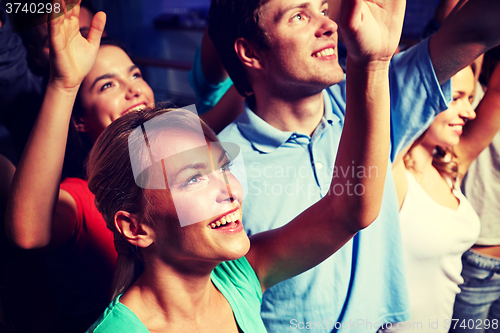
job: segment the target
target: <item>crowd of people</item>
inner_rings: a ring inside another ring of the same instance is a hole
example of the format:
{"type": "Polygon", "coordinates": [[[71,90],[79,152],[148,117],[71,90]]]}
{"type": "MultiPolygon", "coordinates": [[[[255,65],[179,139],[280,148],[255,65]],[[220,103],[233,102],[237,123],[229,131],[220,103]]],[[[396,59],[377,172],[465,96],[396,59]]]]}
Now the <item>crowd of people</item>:
{"type": "Polygon", "coordinates": [[[13,148],[0,153],[0,207],[3,226],[0,283],[0,331],[13,332],[294,332],[298,330],[337,332],[493,332],[500,331],[500,143],[500,2],[493,0],[441,0],[426,38],[404,51],[398,51],[406,5],[405,0],[211,0],[208,29],[195,56],[189,80],[197,96],[198,113],[161,104],[122,44],[105,36],[106,15],[85,2],[70,6],[59,0],[64,15],[49,14],[47,23],[19,34],[13,32],[4,10],[0,9],[0,122],[9,130],[13,148]]]}

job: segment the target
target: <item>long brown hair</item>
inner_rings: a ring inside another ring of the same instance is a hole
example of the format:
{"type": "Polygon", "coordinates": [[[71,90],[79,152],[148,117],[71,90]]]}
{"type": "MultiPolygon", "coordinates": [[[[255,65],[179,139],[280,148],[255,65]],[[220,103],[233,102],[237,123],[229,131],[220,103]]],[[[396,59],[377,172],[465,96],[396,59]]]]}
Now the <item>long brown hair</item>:
{"type": "Polygon", "coordinates": [[[127,289],[136,280],[143,270],[142,258],[140,251],[128,242],[115,227],[114,218],[115,214],[121,210],[140,216],[140,222],[155,227],[155,217],[152,211],[150,202],[144,193],[144,189],[136,185],[129,152],[129,146],[140,146],[139,138],[129,135],[137,128],[158,116],[169,113],[168,128],[163,127],[158,130],[175,129],[194,131],[201,125],[204,134],[207,139],[214,142],[218,141],[214,132],[200,119],[190,111],[175,109],[166,109],[158,106],[154,109],[131,112],[116,120],[105,129],[92,148],[87,165],[88,183],[89,188],[95,196],[95,202],[98,209],[103,215],[107,226],[114,234],[114,243],[118,256],[117,264],[113,284],[113,299],[127,289]]]}

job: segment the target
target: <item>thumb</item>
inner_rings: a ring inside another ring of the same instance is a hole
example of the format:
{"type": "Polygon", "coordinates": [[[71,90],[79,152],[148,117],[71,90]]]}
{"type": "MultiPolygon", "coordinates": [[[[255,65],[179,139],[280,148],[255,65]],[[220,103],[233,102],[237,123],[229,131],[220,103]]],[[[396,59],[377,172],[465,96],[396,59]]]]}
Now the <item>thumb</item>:
{"type": "Polygon", "coordinates": [[[99,46],[101,37],[103,33],[106,21],[106,14],[103,12],[97,12],[93,18],[89,32],[87,38],[88,42],[98,48],[99,46]]]}

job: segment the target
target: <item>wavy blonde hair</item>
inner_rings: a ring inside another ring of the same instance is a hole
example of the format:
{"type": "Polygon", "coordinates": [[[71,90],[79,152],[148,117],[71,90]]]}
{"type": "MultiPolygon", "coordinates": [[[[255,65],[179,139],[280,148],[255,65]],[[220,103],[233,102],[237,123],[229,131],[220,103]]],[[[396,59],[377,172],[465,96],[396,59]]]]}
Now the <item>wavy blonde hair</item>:
{"type": "MultiPolygon", "coordinates": [[[[449,148],[445,148],[438,146],[436,146],[433,152],[433,159],[432,163],[433,167],[437,169],[441,176],[446,179],[449,179],[451,183],[452,189],[454,189],[458,176],[458,164],[456,160],[456,155],[451,147],[449,148]]],[[[413,169],[414,163],[412,156],[412,152],[413,148],[421,142],[426,132],[424,132],[412,145],[408,151],[403,158],[403,161],[407,169],[413,169]]]]}

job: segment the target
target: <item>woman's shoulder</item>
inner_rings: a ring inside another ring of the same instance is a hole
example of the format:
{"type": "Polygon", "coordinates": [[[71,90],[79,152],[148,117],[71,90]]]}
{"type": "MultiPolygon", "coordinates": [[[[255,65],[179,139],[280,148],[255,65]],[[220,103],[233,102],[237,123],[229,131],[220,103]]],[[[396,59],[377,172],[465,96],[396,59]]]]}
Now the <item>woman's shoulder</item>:
{"type": "Polygon", "coordinates": [[[246,332],[266,332],[265,327],[260,316],[260,311],[262,299],[262,290],[258,278],[246,258],[246,256],[236,260],[223,262],[216,267],[212,273],[211,277],[214,284],[227,300],[232,309],[239,327],[246,332]]]}
{"type": "Polygon", "coordinates": [[[120,296],[113,300],[101,316],[87,331],[87,333],[104,333],[108,332],[133,333],[149,333],[149,331],[146,327],[128,307],[119,302],[120,296]]]}
{"type": "Polygon", "coordinates": [[[67,178],[60,184],[60,189],[68,194],[76,206],[77,221],[79,226],[92,224],[91,225],[100,230],[104,230],[105,233],[107,229],[103,217],[96,207],[94,194],[89,189],[87,180],[79,178],[67,178]]]}
{"type": "Polygon", "coordinates": [[[258,285],[260,290],[260,283],[253,269],[248,261],[245,256],[244,256],[239,259],[230,261],[223,262],[217,266],[214,270],[212,274],[212,279],[216,279],[222,282],[228,282],[232,284],[239,285],[245,285],[256,286],[258,285]]]}
{"type": "Polygon", "coordinates": [[[69,177],[65,179],[60,185],[60,189],[70,194],[73,199],[79,203],[78,201],[91,199],[93,202],[94,198],[92,193],[88,188],[88,182],[80,178],[69,177]]]}
{"type": "Polygon", "coordinates": [[[65,188],[78,189],[82,190],[83,189],[87,189],[89,193],[92,193],[88,189],[88,184],[87,180],[75,177],[68,177],[63,180],[61,184],[61,188],[65,188]]]}

